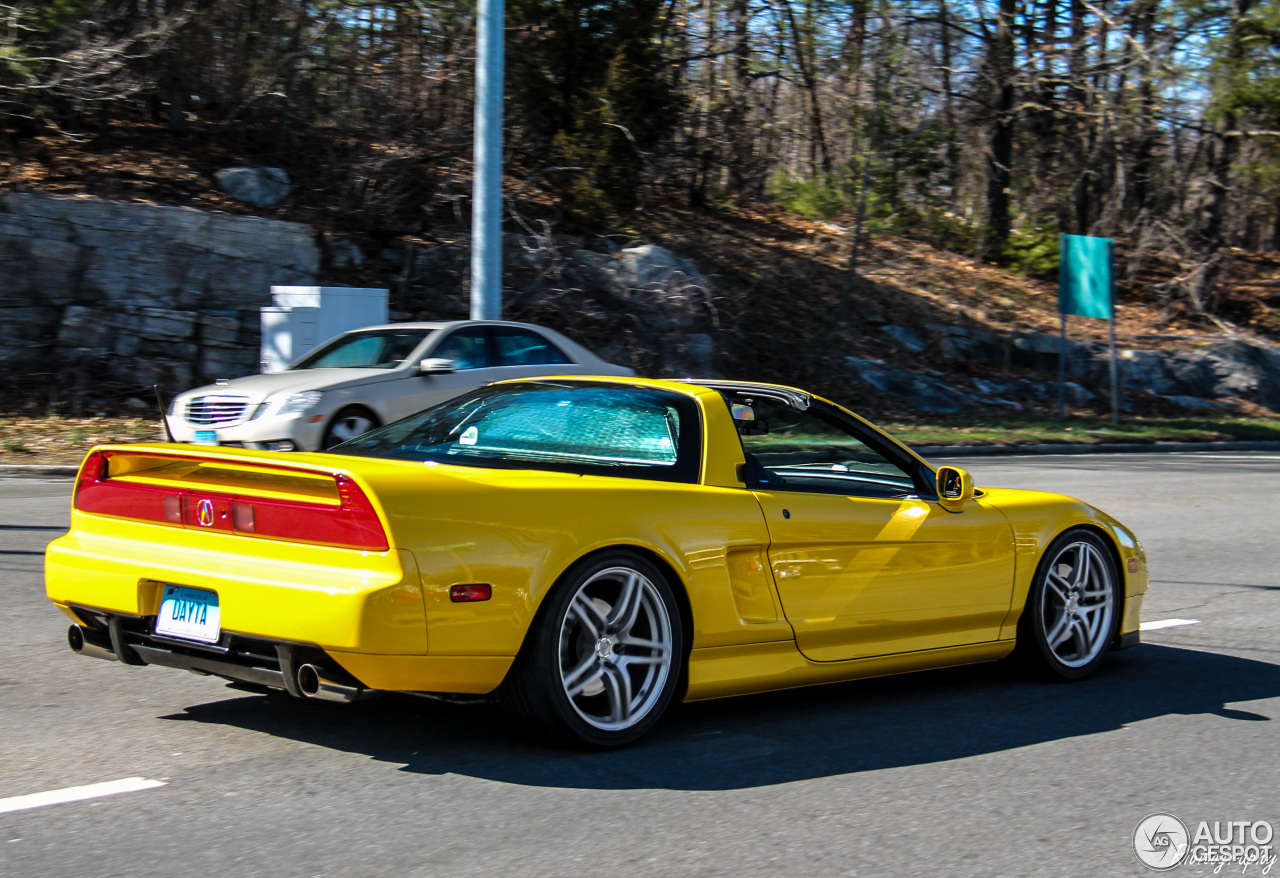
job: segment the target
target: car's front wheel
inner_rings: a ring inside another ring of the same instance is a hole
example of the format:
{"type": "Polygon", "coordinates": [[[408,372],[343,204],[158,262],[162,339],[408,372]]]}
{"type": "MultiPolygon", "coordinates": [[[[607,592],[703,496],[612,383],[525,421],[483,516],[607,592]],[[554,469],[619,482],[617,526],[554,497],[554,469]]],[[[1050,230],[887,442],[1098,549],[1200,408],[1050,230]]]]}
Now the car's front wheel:
{"type": "Polygon", "coordinates": [[[1020,649],[1042,670],[1057,679],[1079,679],[1092,673],[1103,660],[1114,638],[1120,614],[1121,596],[1119,578],[1109,550],[1097,534],[1084,530],[1074,530],[1062,535],[1050,545],[1037,571],[1019,627],[1020,649]]]}
{"type": "Polygon", "coordinates": [[[660,570],[645,557],[631,551],[611,551],[590,559],[568,573],[548,597],[503,688],[503,701],[516,718],[546,737],[598,748],[617,747],[636,740],[653,726],[667,708],[679,684],[685,659],[683,625],[672,587],[660,570]]]}
{"type": "Polygon", "coordinates": [[[363,406],[350,406],[338,412],[330,422],[326,428],[322,442],[322,450],[360,436],[379,425],[377,416],[363,406]]]}

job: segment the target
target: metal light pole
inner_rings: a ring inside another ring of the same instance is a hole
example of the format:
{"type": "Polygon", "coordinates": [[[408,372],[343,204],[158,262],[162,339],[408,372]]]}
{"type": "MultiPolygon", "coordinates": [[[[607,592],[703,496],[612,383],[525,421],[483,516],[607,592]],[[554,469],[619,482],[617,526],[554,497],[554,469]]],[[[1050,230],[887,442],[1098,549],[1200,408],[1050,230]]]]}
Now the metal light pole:
{"type": "Polygon", "coordinates": [[[478,0],[478,10],[474,137],[474,165],[471,282],[471,319],[500,319],[502,311],[502,244],[501,233],[502,195],[501,191],[504,71],[504,0],[478,0]]]}

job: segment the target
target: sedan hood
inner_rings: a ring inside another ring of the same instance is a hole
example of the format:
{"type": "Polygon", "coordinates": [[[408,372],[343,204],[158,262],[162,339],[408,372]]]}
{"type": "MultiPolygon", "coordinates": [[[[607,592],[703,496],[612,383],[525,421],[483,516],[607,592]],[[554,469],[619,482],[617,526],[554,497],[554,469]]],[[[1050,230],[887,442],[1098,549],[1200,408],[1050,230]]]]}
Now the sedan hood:
{"type": "Polygon", "coordinates": [[[223,385],[207,385],[181,394],[183,398],[209,394],[221,394],[247,396],[254,400],[261,400],[274,395],[310,391],[328,391],[356,384],[371,383],[398,377],[400,373],[396,370],[369,368],[324,368],[257,374],[234,379],[223,385]]]}

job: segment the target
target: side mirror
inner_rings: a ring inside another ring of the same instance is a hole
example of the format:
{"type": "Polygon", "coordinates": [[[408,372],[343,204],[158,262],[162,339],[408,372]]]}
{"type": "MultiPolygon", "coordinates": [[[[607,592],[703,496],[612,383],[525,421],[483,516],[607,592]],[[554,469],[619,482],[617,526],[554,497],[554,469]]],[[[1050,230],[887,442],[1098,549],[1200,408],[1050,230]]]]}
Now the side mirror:
{"type": "Polygon", "coordinates": [[[454,360],[446,358],[425,358],[419,362],[418,373],[422,375],[445,374],[453,373],[456,369],[456,364],[454,360]]]}
{"type": "Polygon", "coordinates": [[[971,475],[965,470],[954,467],[945,466],[938,469],[936,473],[936,487],[940,505],[944,510],[955,513],[962,512],[966,503],[974,496],[974,487],[971,475]]]}

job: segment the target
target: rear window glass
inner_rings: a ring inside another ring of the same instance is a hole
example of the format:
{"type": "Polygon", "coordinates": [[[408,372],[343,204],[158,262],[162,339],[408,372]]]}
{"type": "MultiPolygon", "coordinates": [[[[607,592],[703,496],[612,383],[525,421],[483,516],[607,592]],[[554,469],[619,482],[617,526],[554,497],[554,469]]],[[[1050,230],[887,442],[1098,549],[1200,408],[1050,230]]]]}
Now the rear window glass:
{"type": "Polygon", "coordinates": [[[700,427],[696,406],[690,397],[662,390],[609,384],[545,382],[524,382],[489,386],[363,435],[330,450],[335,453],[484,466],[557,470],[676,481],[696,481],[701,444],[700,427]]]}

